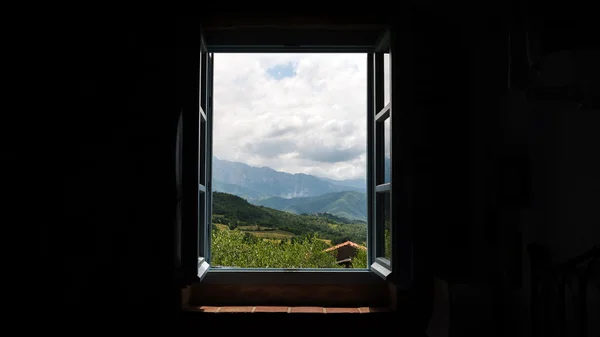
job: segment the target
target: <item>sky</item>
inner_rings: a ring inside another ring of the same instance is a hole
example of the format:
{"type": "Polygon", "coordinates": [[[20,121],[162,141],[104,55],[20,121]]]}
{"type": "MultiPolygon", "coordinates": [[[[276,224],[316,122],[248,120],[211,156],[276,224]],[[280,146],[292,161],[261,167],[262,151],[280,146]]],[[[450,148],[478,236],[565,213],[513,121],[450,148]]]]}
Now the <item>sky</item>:
{"type": "Polygon", "coordinates": [[[262,54],[218,53],[214,55],[213,138],[213,154],[220,159],[240,162],[253,166],[266,166],[276,170],[291,173],[302,173],[339,180],[365,178],[366,164],[366,83],[367,54],[292,54],[288,53],[262,54]]]}

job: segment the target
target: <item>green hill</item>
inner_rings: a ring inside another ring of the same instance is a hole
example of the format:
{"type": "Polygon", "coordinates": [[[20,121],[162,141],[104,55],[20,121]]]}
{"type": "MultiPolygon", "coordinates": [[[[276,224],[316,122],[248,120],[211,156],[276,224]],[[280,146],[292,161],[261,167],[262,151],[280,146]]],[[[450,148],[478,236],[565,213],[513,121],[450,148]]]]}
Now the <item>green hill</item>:
{"type": "MultiPolygon", "coordinates": [[[[340,218],[328,212],[319,214],[295,214],[262,206],[252,205],[241,197],[221,192],[213,192],[213,222],[227,225],[231,228],[242,226],[257,226],[271,228],[289,232],[299,236],[308,234],[317,233],[320,238],[331,240],[335,244],[348,240],[358,243],[366,243],[366,222],[357,220],[349,220],[340,218]]],[[[355,201],[349,197],[346,199],[333,204],[337,207],[343,207],[355,201]]]]}
{"type": "Polygon", "coordinates": [[[254,202],[255,204],[296,214],[330,213],[337,216],[353,220],[359,220],[366,221],[367,215],[367,207],[366,194],[355,191],[345,191],[329,193],[314,197],[307,197],[291,198],[287,199],[278,197],[273,197],[260,200],[254,202]]]}

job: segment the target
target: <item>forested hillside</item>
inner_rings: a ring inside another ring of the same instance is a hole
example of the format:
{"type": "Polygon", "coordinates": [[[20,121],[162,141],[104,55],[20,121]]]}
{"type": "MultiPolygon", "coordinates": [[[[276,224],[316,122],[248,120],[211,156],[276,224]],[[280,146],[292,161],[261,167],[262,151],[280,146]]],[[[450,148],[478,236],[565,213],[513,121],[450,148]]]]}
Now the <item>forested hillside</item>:
{"type": "Polygon", "coordinates": [[[367,230],[365,221],[347,219],[327,213],[305,214],[294,214],[262,206],[252,205],[241,197],[221,192],[213,192],[213,224],[224,224],[230,229],[238,229],[260,234],[261,232],[276,231],[280,233],[288,232],[292,236],[303,236],[317,234],[320,239],[330,240],[333,245],[349,240],[361,244],[366,244],[367,230]]]}

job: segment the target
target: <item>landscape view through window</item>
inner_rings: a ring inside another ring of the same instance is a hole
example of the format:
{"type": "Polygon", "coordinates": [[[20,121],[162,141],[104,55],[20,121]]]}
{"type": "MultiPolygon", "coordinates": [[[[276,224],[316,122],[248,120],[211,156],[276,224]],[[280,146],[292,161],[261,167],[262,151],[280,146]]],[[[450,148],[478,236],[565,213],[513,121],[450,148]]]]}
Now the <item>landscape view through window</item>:
{"type": "Polygon", "coordinates": [[[214,55],[212,213],[211,265],[217,267],[270,268],[367,268],[367,198],[366,191],[367,107],[367,54],[296,54],[284,53],[264,54],[220,53],[214,55]]]}

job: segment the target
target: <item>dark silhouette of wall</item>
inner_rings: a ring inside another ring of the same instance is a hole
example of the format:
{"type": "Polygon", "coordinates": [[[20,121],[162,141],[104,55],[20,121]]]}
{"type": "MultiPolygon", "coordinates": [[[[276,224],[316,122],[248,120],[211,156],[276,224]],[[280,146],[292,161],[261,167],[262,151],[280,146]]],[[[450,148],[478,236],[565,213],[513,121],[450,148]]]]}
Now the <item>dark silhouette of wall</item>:
{"type": "Polygon", "coordinates": [[[177,298],[173,282],[173,246],[172,242],[175,192],[174,181],[174,161],[175,129],[177,124],[175,37],[174,20],[113,19],[104,21],[88,19],[76,20],[69,36],[74,41],[67,53],[76,72],[79,92],[72,93],[73,103],[79,112],[59,128],[59,134],[67,140],[66,147],[54,150],[65,154],[64,171],[64,218],[52,228],[53,274],[58,287],[51,291],[63,305],[53,310],[54,324],[84,334],[121,329],[137,333],[167,331],[171,329],[177,303],[177,298]]]}

